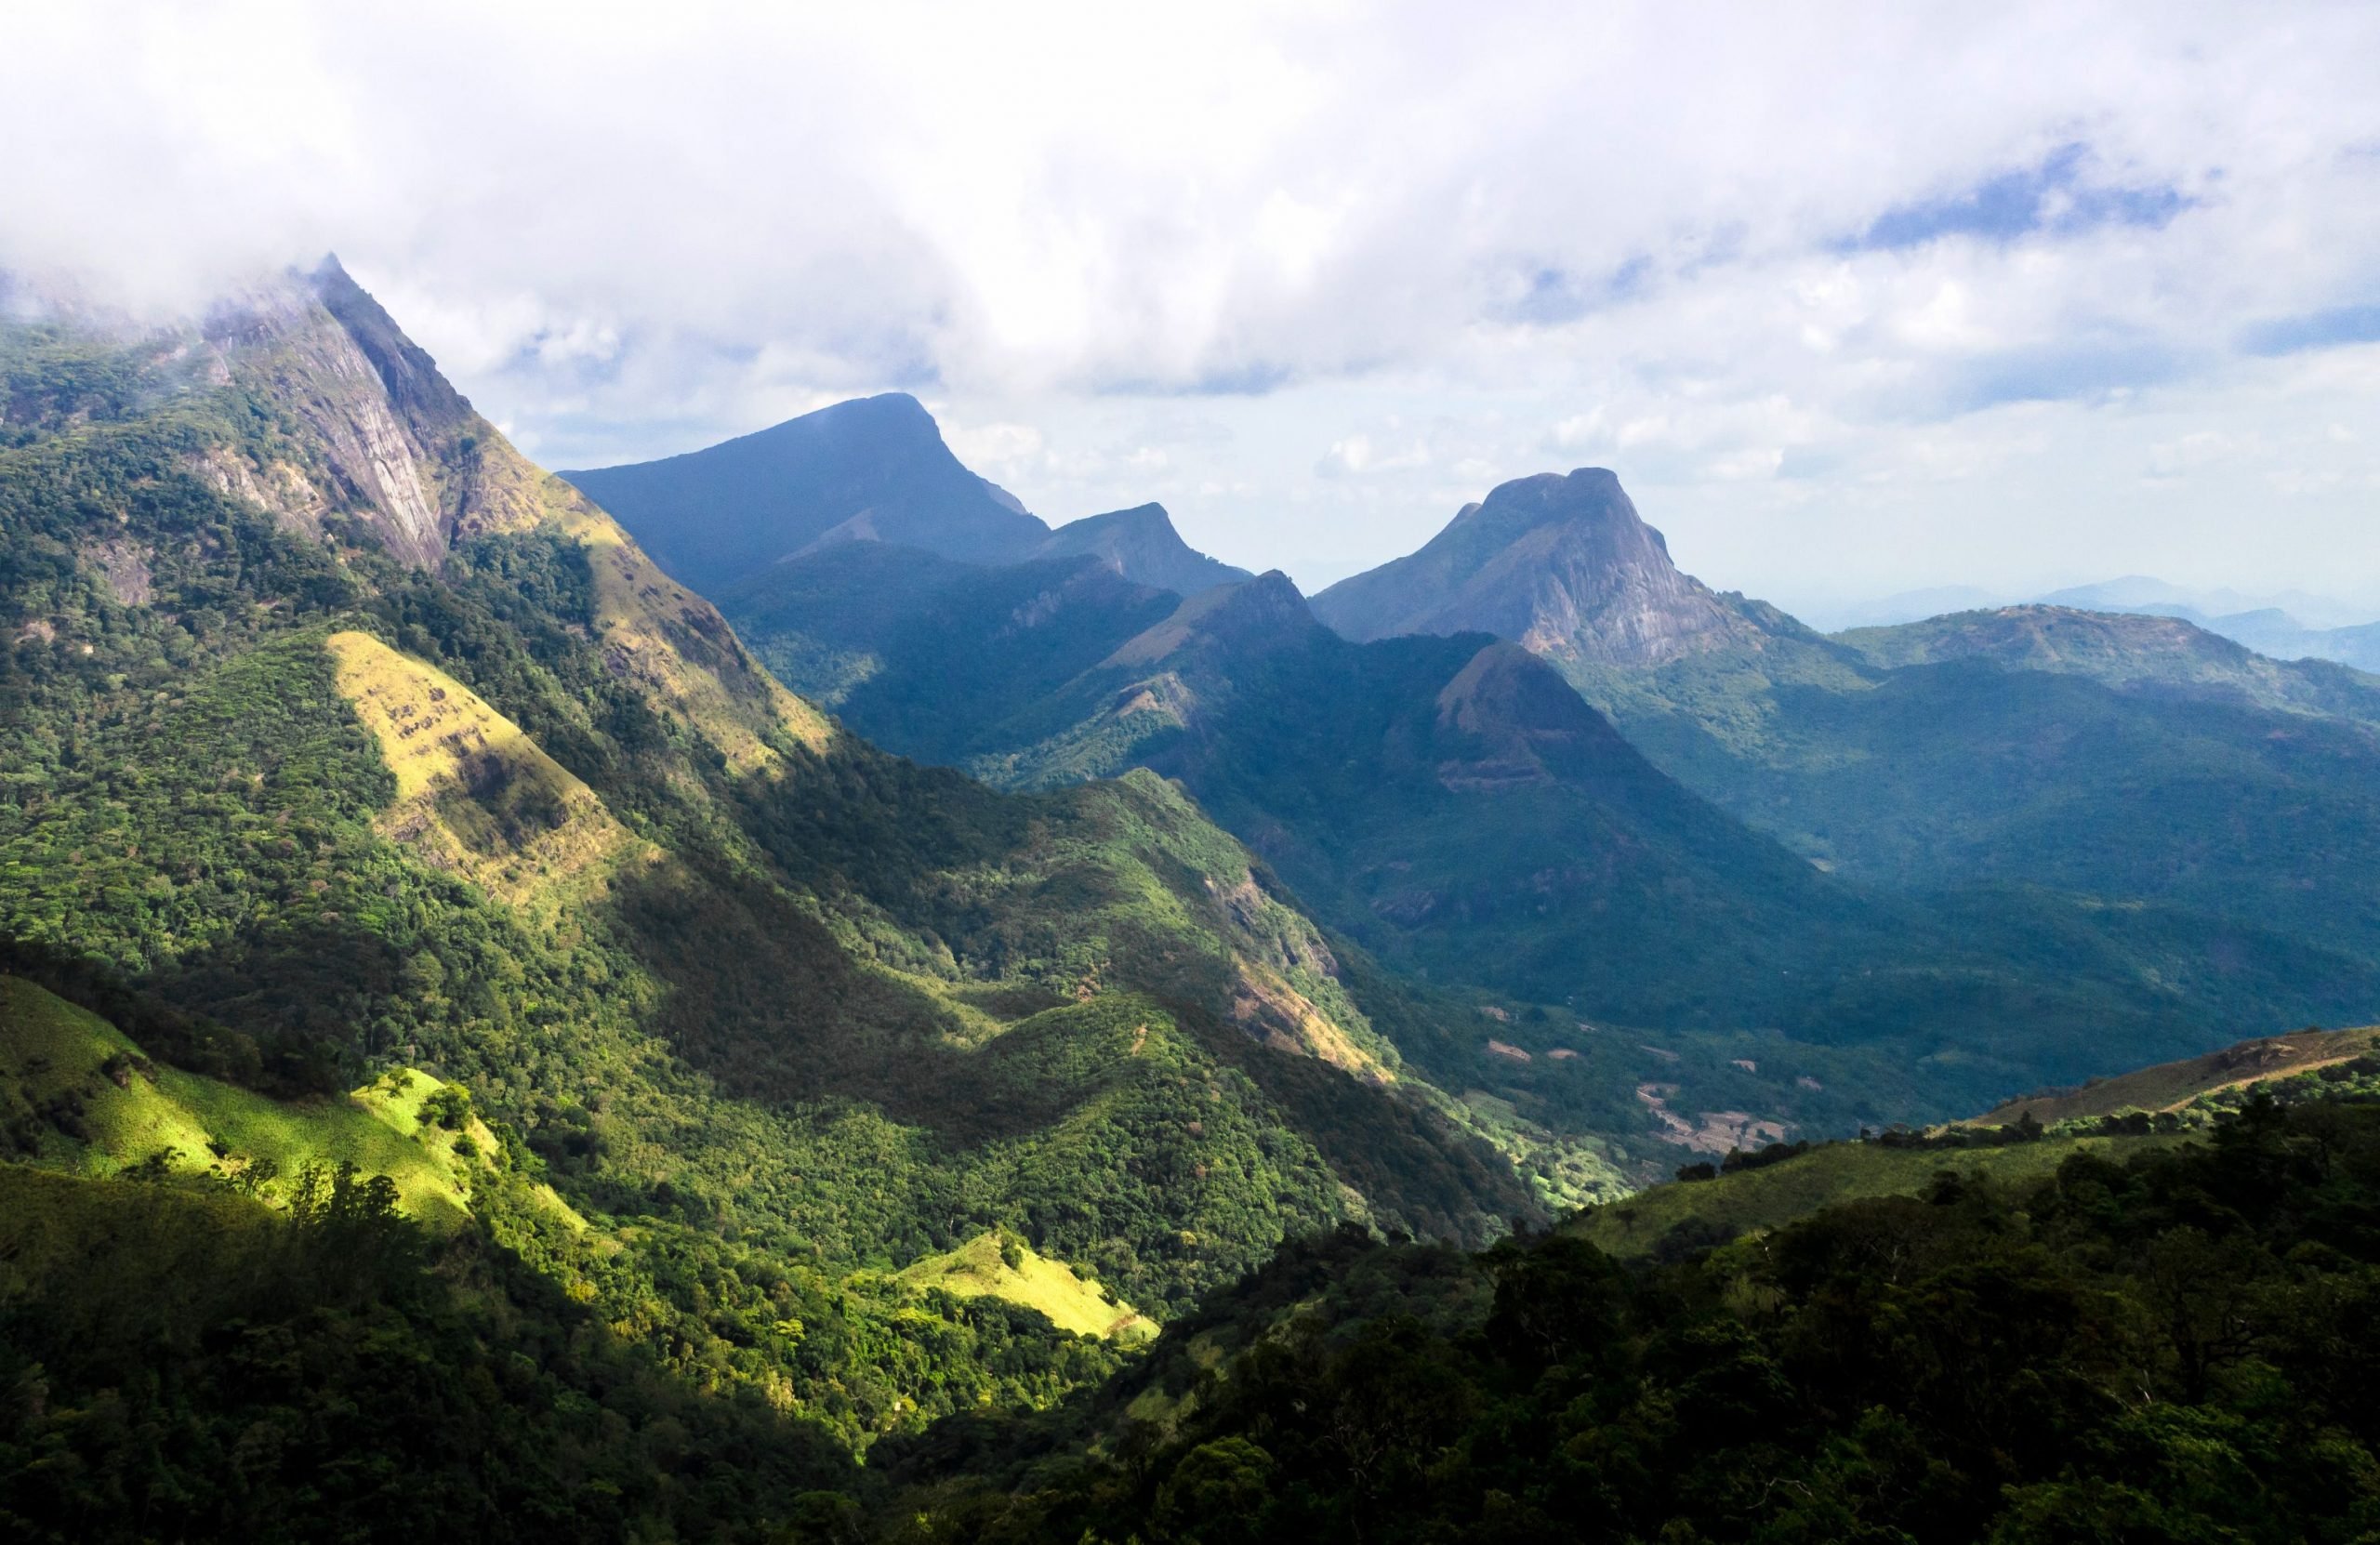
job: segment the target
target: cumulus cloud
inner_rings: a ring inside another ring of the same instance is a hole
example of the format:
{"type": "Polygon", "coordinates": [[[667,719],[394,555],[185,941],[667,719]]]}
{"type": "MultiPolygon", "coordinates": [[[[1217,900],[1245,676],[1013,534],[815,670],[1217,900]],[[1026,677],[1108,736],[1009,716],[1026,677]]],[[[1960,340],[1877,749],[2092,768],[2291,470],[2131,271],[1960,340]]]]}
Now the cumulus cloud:
{"type": "Polygon", "coordinates": [[[1715,581],[1797,599],[1967,579],[2017,587],[2167,564],[2180,580],[2380,587],[2370,444],[2302,430],[2371,419],[2380,343],[2380,13],[2358,5],[2236,8],[1444,5],[1219,0],[1194,7],[532,4],[375,7],[242,0],[204,7],[96,0],[0,13],[0,264],[78,274],[134,305],[185,308],[243,274],[336,249],[488,410],[549,463],[585,466],[686,449],[853,393],[906,388],[936,404],[961,452],[1053,519],[1163,498],[1198,546],[1312,583],[1410,547],[1490,482],[1594,457],[1617,468],[1682,557],[1715,581]],[[2237,447],[2215,460],[2177,449],[2209,433],[2237,447]]]}

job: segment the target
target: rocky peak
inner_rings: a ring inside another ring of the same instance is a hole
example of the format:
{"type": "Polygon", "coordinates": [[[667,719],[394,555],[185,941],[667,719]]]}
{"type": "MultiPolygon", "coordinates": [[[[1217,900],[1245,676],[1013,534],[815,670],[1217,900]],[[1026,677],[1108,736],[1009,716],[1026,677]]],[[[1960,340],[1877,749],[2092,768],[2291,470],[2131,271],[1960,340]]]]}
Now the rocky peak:
{"type": "MultiPolygon", "coordinates": [[[[293,272],[231,298],[208,316],[203,334],[228,379],[293,416],[313,446],[304,477],[319,479],[318,502],[282,498],[275,506],[284,520],[314,523],[324,508],[343,509],[370,522],[390,552],[428,569],[443,569],[455,541],[480,534],[544,528],[586,548],[595,592],[595,626],[613,672],[634,684],[654,709],[709,741],[730,767],[741,772],[771,765],[787,738],[823,746],[829,733],[825,721],[765,674],[707,601],[669,580],[606,513],[522,455],[447,382],[434,363],[333,259],[310,274],[293,272]]],[[[218,446],[193,466],[223,491],[251,497],[257,479],[228,449],[218,446]]]]}
{"type": "Polygon", "coordinates": [[[464,432],[478,417],[470,403],[446,380],[430,355],[414,343],[377,301],[352,279],[333,254],[308,277],[315,298],[338,322],[376,371],[391,403],[418,433],[464,432]]]}
{"type": "Polygon", "coordinates": [[[325,492],[369,521],[390,551],[407,562],[434,569],[443,561],[459,508],[461,485],[455,466],[476,416],[429,360],[332,258],[311,273],[293,273],[229,299],[209,316],[204,331],[231,376],[290,410],[312,431],[337,488],[325,492]]]}
{"type": "Polygon", "coordinates": [[[1084,518],[1058,528],[1034,550],[1033,557],[1091,555],[1112,571],[1135,582],[1189,596],[1217,586],[1250,580],[1249,571],[1218,561],[1184,544],[1161,504],[1151,504],[1084,518]]]}
{"type": "Polygon", "coordinates": [[[1746,611],[1675,568],[1660,534],[1642,520],[1613,471],[1589,468],[1510,481],[1462,511],[1420,551],[1336,585],[1315,599],[1314,612],[1340,633],[1359,640],[1407,633],[1490,632],[1554,659],[1605,665],[1654,666],[1760,631],[1746,611]]]}
{"type": "Polygon", "coordinates": [[[1309,603],[1286,574],[1276,568],[1220,591],[1207,619],[1208,631],[1240,636],[1289,632],[1302,636],[1315,628],[1315,619],[1309,603]]]}

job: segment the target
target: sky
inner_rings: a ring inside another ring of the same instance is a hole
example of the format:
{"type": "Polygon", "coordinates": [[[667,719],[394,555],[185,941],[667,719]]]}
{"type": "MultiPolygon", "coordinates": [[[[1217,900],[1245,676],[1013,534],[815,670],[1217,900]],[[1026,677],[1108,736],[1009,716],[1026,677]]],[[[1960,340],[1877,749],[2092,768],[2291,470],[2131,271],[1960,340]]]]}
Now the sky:
{"type": "Polygon", "coordinates": [[[335,251],[488,416],[547,466],[598,466],[690,450],[855,394],[906,390],[932,408],[959,456],[1052,522],[1158,499],[1193,544],[1249,568],[1282,567],[1309,589],[1414,548],[1497,482],[1554,469],[1612,467],[1689,571],[1816,616],[1894,591],[1955,584],[2014,595],[2135,573],[2253,592],[2294,588],[2380,604],[2380,6],[1307,4],[865,6],[36,4],[0,0],[0,266],[61,275],[142,310],[188,310],[257,272],[335,251]]]}

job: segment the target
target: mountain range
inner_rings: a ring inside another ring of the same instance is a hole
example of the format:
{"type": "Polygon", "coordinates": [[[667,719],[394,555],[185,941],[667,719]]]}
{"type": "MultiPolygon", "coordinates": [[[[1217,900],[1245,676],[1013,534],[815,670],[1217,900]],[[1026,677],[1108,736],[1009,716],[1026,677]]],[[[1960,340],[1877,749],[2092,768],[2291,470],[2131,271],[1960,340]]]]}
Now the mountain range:
{"type": "Polygon", "coordinates": [[[840,403],[707,449],[661,460],[561,474],[638,532],[640,541],[684,583],[707,591],[736,584],[769,563],[857,541],[911,547],[963,561],[1009,562],[1086,554],[1137,582],[1188,593],[1249,575],[1187,548],[1161,507],[1152,504],[1075,521],[1054,532],[1004,490],[966,469],[949,451],[933,419],[916,399],[902,392],[840,403]]]}
{"type": "Polygon", "coordinates": [[[1078,1538],[1137,1517],[1170,1538],[1465,1514],[1486,1538],[1543,1538],[1552,1516],[1663,1528],[1711,1453],[1714,1486],[1793,1467],[1805,1495],[1910,1522],[1822,1465],[1736,1443],[1794,1419],[1832,1446],[1950,1453],[1924,1484],[1974,1512],[2062,1472],[2007,1420],[1893,1393],[1932,1367],[1964,1392],[2004,1387],[1945,1323],[1847,1372],[1864,1335],[1818,1317],[1858,1288],[1870,1239],[1945,1296],[2030,1271],[2007,1334],[2041,1338],[2108,1454],[2145,1451],[2105,1389],[2214,1398],[2181,1352],[2093,1364],[2117,1330],[2055,1338],[2118,1301],[2135,1331],[2175,1281],[2331,1282],[2365,1248],[2360,1051],[2316,1092],[2346,1115],[2228,1104],[2215,1155],[2175,1155],[2145,1112],[2122,1172],[2080,1129],[1969,1188],[1901,1154],[2044,1141],[1902,1129],[2311,1020],[2370,1020],[2380,988],[2380,680],[2329,661],[2277,662],[2174,617],[2022,605],[1831,635],[1683,573],[1608,469],[1501,483],[1419,551],[1315,596],[1191,550],[1155,504],[1050,527],[959,462],[914,398],[871,397],[668,461],[555,476],[525,459],[334,259],[165,325],[20,306],[0,328],[0,1520],[38,1538],[525,1532],[602,1538],[861,1538],[857,1496],[936,1538],[1078,1538]],[[1554,1431],[1582,1474],[1622,1446],[1678,1483],[1545,1492],[1554,1431]],[[1787,1241],[1778,1256],[1720,1255],[1739,1205],[1787,1241]],[[1848,1168],[1869,1176],[1786,1208],[1777,1196],[1848,1168]],[[2296,1210],[2266,1219],[2240,1189],[2259,1175],[2296,1210]],[[1620,1211],[1683,1160],[1697,1180],[1620,1211]],[[1867,1126],[1891,1142],[1802,1152],[1867,1126]]]}
{"type": "MultiPolygon", "coordinates": [[[[2273,662],[2176,620],[2026,607],[1825,638],[1777,609],[1683,574],[1610,472],[1593,469],[1501,484],[1416,553],[1305,600],[1278,574],[1187,596],[1085,564],[980,564],[885,543],[769,563],[719,593],[737,629],[787,679],[888,747],[1015,788],[1053,788],[1144,766],[1178,781],[1332,927],[1394,969],[1547,1013],[1629,1026],[1673,1053],[1675,1036],[1778,1033],[1767,1056],[1726,1057],[1777,1071],[1708,1091],[1785,1129],[1958,1108],[2030,1076],[2072,1077],[2215,1042],[2241,1027],[2361,1016],[2380,985],[2380,919],[2347,897],[2373,893],[2376,684],[2335,665],[2273,662]]],[[[1530,1055],[1438,1051],[1433,1076],[1540,1113],[1620,1118],[1594,1088],[1556,1088],[1591,1058],[1596,1081],[1610,1064],[1587,1047],[1487,1037],[1530,1055]]],[[[1637,1051],[1633,1081],[1655,1080],[1659,1059],[1637,1051]]]]}

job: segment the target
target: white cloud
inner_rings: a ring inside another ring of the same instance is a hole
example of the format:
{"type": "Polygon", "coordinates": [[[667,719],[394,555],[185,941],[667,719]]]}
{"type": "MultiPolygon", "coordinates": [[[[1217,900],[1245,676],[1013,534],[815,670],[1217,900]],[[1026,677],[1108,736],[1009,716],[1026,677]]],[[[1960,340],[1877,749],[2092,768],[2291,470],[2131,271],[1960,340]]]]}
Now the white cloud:
{"type": "Polygon", "coordinates": [[[975,470],[997,477],[1028,468],[1040,456],[1045,445],[1040,431],[1028,424],[995,423],[969,427],[945,419],[942,425],[944,438],[955,455],[975,470]]]}
{"type": "Polygon", "coordinates": [[[2380,305],[2379,11],[2350,5],[2242,8],[1580,7],[1226,1],[1193,7],[537,4],[359,7],[235,0],[206,7],[95,1],[0,11],[0,263],[80,271],[139,304],[185,307],[236,275],[336,248],[481,403],[546,460],[581,466],[682,450],[850,394],[905,387],[934,401],[960,454],[1053,518],[1163,498],[1201,547],[1310,582],[1408,548],[1489,482],[1590,456],[1616,467],[1686,560],[1718,583],[1782,594],[2174,567],[2266,570],[2256,583],[2380,588],[2369,443],[2305,428],[2371,422],[2380,389],[2373,344],[2253,358],[2254,330],[2380,305]],[[2033,231],[1943,216],[2037,176],[2033,231]],[[1935,223],[1938,240],[1859,239],[1935,223]],[[2205,432],[2228,439],[2215,459],[2182,448],[2205,432]]]}

